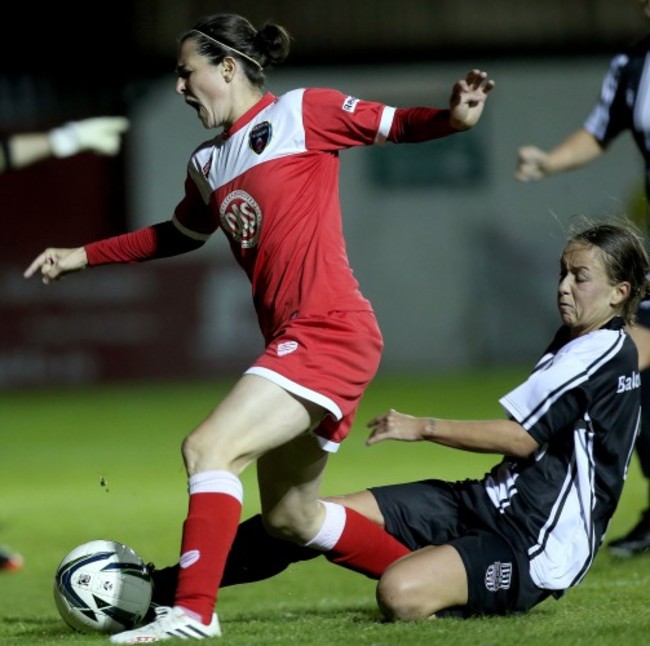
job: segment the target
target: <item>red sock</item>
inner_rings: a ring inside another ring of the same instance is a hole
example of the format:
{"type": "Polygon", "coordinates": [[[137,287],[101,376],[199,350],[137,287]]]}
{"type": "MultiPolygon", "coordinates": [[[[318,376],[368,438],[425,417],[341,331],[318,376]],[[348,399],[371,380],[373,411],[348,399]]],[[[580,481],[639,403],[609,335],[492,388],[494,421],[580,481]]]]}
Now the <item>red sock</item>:
{"type": "Polygon", "coordinates": [[[232,545],[241,515],[242,505],[238,499],[227,493],[202,493],[190,494],[188,515],[184,523],[179,575],[175,598],[175,605],[180,606],[200,615],[204,624],[210,624],[228,553],[232,545]]]}
{"type": "Polygon", "coordinates": [[[354,510],[345,507],[346,517],[343,532],[333,548],[325,554],[326,558],[332,562],[365,575],[374,579],[379,579],[388,566],[411,551],[379,526],[354,510]]]}

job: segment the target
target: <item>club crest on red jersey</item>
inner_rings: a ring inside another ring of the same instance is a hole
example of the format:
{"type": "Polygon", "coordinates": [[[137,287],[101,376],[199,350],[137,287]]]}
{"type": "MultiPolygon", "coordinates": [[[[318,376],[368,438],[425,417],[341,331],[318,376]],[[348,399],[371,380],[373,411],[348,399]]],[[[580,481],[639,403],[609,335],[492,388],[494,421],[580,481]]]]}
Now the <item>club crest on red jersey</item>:
{"type": "Polygon", "coordinates": [[[262,219],[261,209],[254,199],[247,192],[240,190],[235,190],[224,199],[220,206],[220,222],[225,233],[244,248],[252,248],[256,246],[259,236],[262,219]]]}
{"type": "Polygon", "coordinates": [[[254,126],[249,135],[249,146],[258,156],[263,152],[270,142],[272,137],[272,127],[269,121],[265,121],[254,126]]]}

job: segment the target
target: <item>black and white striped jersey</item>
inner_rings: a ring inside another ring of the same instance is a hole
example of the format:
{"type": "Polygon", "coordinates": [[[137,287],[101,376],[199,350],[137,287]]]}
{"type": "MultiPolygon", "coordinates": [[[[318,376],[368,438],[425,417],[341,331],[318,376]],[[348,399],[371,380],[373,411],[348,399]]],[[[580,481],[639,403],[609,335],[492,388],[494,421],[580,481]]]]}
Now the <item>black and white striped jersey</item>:
{"type": "Polygon", "coordinates": [[[624,330],[624,320],[615,318],[602,328],[573,340],[569,340],[566,327],[560,329],[526,381],[499,400],[508,416],[521,424],[538,441],[539,449],[527,459],[506,458],[483,478],[484,490],[496,510],[497,530],[508,538],[519,551],[528,554],[530,576],[536,585],[544,589],[560,591],[577,584],[587,572],[600,545],[620,497],[633,450],[640,417],[640,382],[636,347],[624,330]]]}
{"type": "Polygon", "coordinates": [[[586,120],[584,128],[596,137],[599,142],[606,146],[624,130],[630,131],[640,152],[644,158],[646,174],[646,194],[650,197],[650,34],[635,44],[626,51],[614,56],[611,60],[609,69],[603,80],[600,97],[598,102],[586,120]]]}

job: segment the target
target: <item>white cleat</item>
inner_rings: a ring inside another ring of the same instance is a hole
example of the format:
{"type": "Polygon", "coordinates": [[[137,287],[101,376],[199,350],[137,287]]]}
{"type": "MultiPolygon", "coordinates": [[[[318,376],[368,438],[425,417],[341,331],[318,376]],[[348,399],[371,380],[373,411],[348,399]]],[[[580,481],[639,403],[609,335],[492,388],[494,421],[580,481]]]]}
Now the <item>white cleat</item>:
{"type": "Polygon", "coordinates": [[[162,606],[155,608],[156,618],[153,622],[136,629],[122,632],[111,636],[110,642],[121,644],[136,644],[149,643],[173,639],[205,639],[222,636],[217,614],[213,614],[212,620],[209,625],[205,625],[186,614],[182,608],[162,606]]]}

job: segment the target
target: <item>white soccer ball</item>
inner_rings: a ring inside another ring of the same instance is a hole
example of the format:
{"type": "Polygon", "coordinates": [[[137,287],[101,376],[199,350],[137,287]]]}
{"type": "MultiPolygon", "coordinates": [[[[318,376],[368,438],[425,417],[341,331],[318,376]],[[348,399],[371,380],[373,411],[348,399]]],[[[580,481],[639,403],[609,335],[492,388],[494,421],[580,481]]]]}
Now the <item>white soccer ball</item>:
{"type": "Polygon", "coordinates": [[[152,581],[145,564],[138,554],[126,545],[108,540],[95,540],[77,546],[61,562],[57,568],[54,583],[54,597],[57,608],[64,622],[76,631],[88,633],[95,632],[112,634],[133,628],[139,624],[149,609],[152,593],[152,581]]]}

